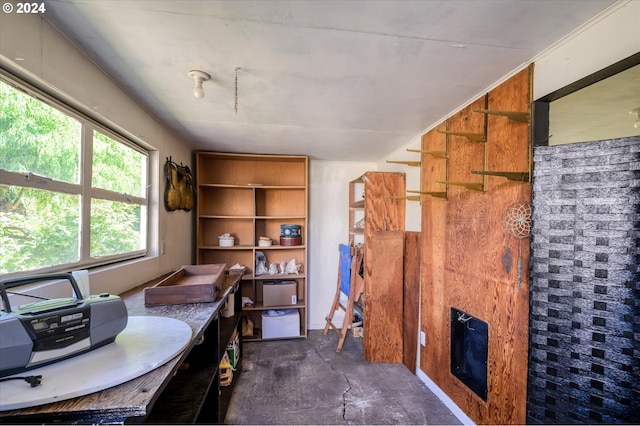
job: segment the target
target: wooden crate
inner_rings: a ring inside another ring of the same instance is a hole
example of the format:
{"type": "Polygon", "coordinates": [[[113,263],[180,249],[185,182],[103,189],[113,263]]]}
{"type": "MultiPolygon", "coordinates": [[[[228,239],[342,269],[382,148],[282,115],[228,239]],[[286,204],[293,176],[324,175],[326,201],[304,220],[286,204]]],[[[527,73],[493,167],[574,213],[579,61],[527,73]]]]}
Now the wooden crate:
{"type": "Polygon", "coordinates": [[[189,265],[183,267],[155,285],[144,289],[145,305],[178,304],[209,302],[215,301],[224,279],[226,264],[220,264],[189,265]]]}

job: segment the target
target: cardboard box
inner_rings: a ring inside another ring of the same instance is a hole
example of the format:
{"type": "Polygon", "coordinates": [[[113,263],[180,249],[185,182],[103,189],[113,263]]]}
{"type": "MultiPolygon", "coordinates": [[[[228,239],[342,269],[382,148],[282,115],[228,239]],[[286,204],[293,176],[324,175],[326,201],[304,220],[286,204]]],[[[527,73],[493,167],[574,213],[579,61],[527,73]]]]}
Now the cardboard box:
{"type": "Polygon", "coordinates": [[[296,337],[300,336],[300,319],[298,309],[287,309],[279,312],[285,312],[285,315],[275,316],[269,316],[266,311],[262,313],[262,339],[273,338],[296,337]]]}
{"type": "Polygon", "coordinates": [[[276,306],[288,306],[297,304],[297,283],[294,281],[283,281],[279,282],[263,282],[263,304],[265,307],[276,306]]]}

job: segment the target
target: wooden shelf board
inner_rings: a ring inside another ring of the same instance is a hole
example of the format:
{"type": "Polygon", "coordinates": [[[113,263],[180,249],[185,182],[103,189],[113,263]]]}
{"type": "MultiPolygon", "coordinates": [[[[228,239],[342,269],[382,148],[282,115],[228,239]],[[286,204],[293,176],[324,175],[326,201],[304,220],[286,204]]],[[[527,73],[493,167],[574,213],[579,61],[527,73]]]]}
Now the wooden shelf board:
{"type": "Polygon", "coordinates": [[[515,121],[528,123],[530,120],[530,112],[512,111],[493,110],[485,109],[474,109],[473,111],[475,112],[493,115],[503,116],[508,118],[511,120],[515,121]]]}
{"type": "Polygon", "coordinates": [[[261,250],[291,250],[301,248],[305,248],[305,245],[289,246],[285,246],[274,244],[274,245],[265,247],[249,245],[240,245],[228,246],[210,245],[212,246],[204,245],[198,246],[198,250],[254,250],[252,249],[261,250]]]}
{"type": "Polygon", "coordinates": [[[364,208],[364,200],[359,200],[361,201],[358,201],[351,203],[349,207],[351,208],[355,208],[359,209],[364,208]]]}
{"type": "Polygon", "coordinates": [[[422,194],[436,197],[441,198],[447,198],[447,192],[445,191],[425,191],[411,190],[407,190],[407,192],[414,193],[422,194]]]}
{"type": "Polygon", "coordinates": [[[528,182],[530,177],[529,172],[520,172],[498,171],[488,171],[472,170],[471,173],[474,174],[484,175],[491,176],[503,177],[509,180],[523,182],[528,182]]]}
{"type": "Polygon", "coordinates": [[[273,244],[270,246],[255,246],[256,251],[257,250],[291,250],[296,249],[303,248],[307,247],[305,245],[285,246],[277,244],[273,244]]]}
{"type": "Polygon", "coordinates": [[[270,185],[248,184],[231,184],[209,183],[201,183],[197,186],[205,188],[232,188],[236,189],[240,188],[245,189],[286,189],[306,189],[306,186],[294,185],[270,185]]]}
{"type": "Polygon", "coordinates": [[[275,275],[265,274],[261,275],[245,274],[242,278],[243,281],[254,280],[264,281],[267,280],[280,280],[295,279],[299,279],[306,278],[306,274],[286,274],[288,275],[280,274],[273,274],[275,275]]]}
{"type": "Polygon", "coordinates": [[[256,303],[255,305],[250,307],[248,306],[243,307],[243,311],[262,311],[271,310],[294,309],[305,309],[304,301],[300,301],[295,305],[285,305],[269,306],[265,306],[260,303],[256,303]]]}
{"type": "Polygon", "coordinates": [[[401,164],[413,167],[421,167],[421,162],[419,161],[405,160],[400,161],[402,160],[394,161],[396,160],[388,160],[385,162],[395,164],[401,164]]]}
{"type": "Polygon", "coordinates": [[[460,131],[444,131],[438,130],[438,133],[446,134],[449,135],[465,137],[471,141],[478,142],[486,142],[486,137],[484,133],[458,132],[460,131]]]}
{"type": "Polygon", "coordinates": [[[306,338],[307,334],[305,333],[298,336],[283,337],[275,338],[262,338],[262,330],[259,328],[254,328],[254,336],[243,336],[243,341],[246,342],[264,341],[273,340],[280,340],[295,339],[306,338]]]}
{"type": "Polygon", "coordinates": [[[415,152],[422,153],[428,155],[430,155],[437,158],[447,158],[448,156],[447,152],[445,151],[435,151],[416,149],[407,149],[407,151],[411,152],[415,152]]]}
{"type": "Polygon", "coordinates": [[[255,248],[255,246],[249,245],[237,245],[231,246],[207,245],[202,245],[198,246],[199,251],[200,250],[250,250],[254,248],[255,248]]]}
{"type": "Polygon", "coordinates": [[[277,220],[304,219],[306,216],[294,215],[288,215],[266,216],[242,215],[235,216],[225,215],[210,215],[202,214],[197,217],[208,219],[227,219],[234,220],[238,219],[251,220],[255,219],[270,220],[277,220]]]}
{"type": "Polygon", "coordinates": [[[210,215],[202,214],[197,216],[199,217],[197,218],[204,219],[225,219],[234,220],[238,219],[247,220],[252,220],[256,217],[252,215],[233,216],[227,215],[210,215]]]}
{"type": "Polygon", "coordinates": [[[292,216],[284,215],[279,215],[277,216],[255,216],[255,219],[266,220],[281,220],[300,219],[305,219],[305,216],[296,215],[292,216]]]}

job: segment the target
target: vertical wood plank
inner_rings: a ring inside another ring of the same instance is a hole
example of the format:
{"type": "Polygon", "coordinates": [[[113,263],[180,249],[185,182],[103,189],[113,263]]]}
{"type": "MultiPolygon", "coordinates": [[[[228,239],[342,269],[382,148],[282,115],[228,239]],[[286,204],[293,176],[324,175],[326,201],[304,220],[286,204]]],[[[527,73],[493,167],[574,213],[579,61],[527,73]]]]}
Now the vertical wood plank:
{"type": "Polygon", "coordinates": [[[405,232],[404,260],[403,317],[403,362],[407,368],[415,374],[417,366],[418,337],[419,329],[418,322],[419,318],[420,286],[420,240],[421,232],[405,232]]]}
{"type": "Polygon", "coordinates": [[[365,273],[367,277],[365,291],[365,303],[364,316],[365,331],[363,350],[365,359],[371,362],[402,363],[403,359],[403,317],[402,313],[403,305],[403,293],[402,289],[403,277],[404,231],[375,231],[367,243],[369,256],[365,261],[365,273]],[[370,291],[366,291],[367,285],[370,291]]]}
{"type": "MultiPolygon", "coordinates": [[[[445,184],[439,183],[436,181],[448,181],[447,158],[436,157],[424,152],[421,157],[421,190],[429,192],[445,192],[447,188],[445,184]]],[[[422,139],[422,150],[427,151],[447,151],[447,135],[442,133],[447,130],[447,124],[443,123],[425,134],[422,139]]],[[[424,195],[422,201],[433,197],[432,196],[424,195]]]]}
{"type": "Polygon", "coordinates": [[[364,320],[364,353],[367,360],[374,362],[401,363],[403,347],[402,311],[403,285],[403,266],[405,215],[405,200],[389,197],[405,195],[405,174],[393,172],[367,172],[362,176],[365,183],[365,241],[364,248],[365,282],[364,297],[365,301],[364,320]],[[400,247],[395,247],[398,243],[391,235],[400,235],[400,247]],[[384,234],[384,231],[397,233],[384,234]]]}
{"type": "MultiPolygon", "coordinates": [[[[483,176],[470,173],[473,170],[483,170],[485,161],[485,142],[471,140],[465,136],[461,136],[453,134],[449,136],[449,180],[466,182],[483,183],[483,176]]],[[[478,99],[465,108],[461,110],[449,119],[449,131],[486,135],[485,115],[472,111],[475,109],[486,109],[486,96],[478,99]]],[[[453,186],[449,189],[455,192],[467,191],[462,187],[457,187],[453,186]]]]}

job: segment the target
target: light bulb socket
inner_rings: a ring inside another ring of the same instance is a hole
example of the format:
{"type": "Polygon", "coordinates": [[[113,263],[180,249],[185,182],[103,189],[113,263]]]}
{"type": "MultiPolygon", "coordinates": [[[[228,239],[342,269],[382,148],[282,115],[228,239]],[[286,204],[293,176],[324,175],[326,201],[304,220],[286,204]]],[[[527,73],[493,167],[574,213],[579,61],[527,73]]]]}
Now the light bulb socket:
{"type": "Polygon", "coordinates": [[[200,99],[204,97],[203,82],[210,80],[211,76],[207,73],[197,70],[189,70],[188,74],[194,81],[194,88],[193,93],[196,98],[200,99]]]}

